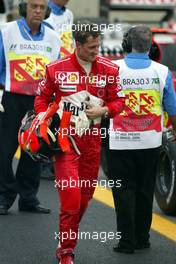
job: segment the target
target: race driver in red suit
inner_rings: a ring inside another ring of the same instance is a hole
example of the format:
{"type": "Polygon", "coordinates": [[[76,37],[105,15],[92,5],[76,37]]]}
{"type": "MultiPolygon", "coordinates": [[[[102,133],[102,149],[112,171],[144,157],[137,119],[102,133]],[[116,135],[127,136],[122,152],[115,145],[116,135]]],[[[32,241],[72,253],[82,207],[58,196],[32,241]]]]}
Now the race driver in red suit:
{"type": "Polygon", "coordinates": [[[101,116],[106,115],[112,117],[118,112],[122,110],[124,98],[122,93],[118,84],[118,67],[110,61],[98,56],[100,43],[100,32],[94,29],[94,24],[87,23],[79,24],[74,32],[74,36],[76,43],[76,49],[74,54],[62,60],[58,60],[54,63],[47,66],[46,72],[46,76],[39,86],[39,93],[35,100],[35,109],[37,113],[45,112],[54,95],[59,106],[58,114],[62,117],[62,111],[64,110],[72,112],[70,132],[79,150],[79,152],[72,147],[69,152],[56,155],[55,160],[55,172],[58,192],[60,199],[60,242],[56,252],[57,258],[60,264],[73,264],[73,252],[77,242],[78,234],[78,225],[93,195],[98,174],[100,158],[101,142],[101,132],[100,128],[101,116]]]}

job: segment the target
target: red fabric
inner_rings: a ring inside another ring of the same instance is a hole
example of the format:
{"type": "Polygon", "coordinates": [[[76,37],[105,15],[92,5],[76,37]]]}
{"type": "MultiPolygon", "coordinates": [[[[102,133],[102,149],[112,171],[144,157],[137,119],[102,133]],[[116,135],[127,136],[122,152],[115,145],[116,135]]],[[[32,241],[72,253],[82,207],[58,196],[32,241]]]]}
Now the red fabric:
{"type": "Polygon", "coordinates": [[[119,70],[118,66],[113,63],[109,60],[99,56],[98,55],[96,61],[92,63],[92,68],[89,76],[106,76],[107,83],[105,87],[97,87],[93,84],[89,83],[86,83],[85,72],[78,62],[75,53],[69,57],[65,59],[56,61],[57,62],[47,65],[46,72],[46,78],[40,83],[38,91],[40,95],[36,97],[34,105],[36,112],[41,112],[46,111],[48,105],[52,100],[53,93],[55,94],[58,104],[61,98],[61,97],[65,97],[70,95],[76,92],[78,92],[88,89],[86,90],[95,96],[104,100],[105,104],[109,109],[109,116],[112,117],[123,108],[124,98],[119,97],[117,94],[121,89],[118,82],[118,78],[119,70]],[[60,90],[61,84],[59,80],[60,73],[65,74],[71,73],[78,72],[79,74],[78,78],[78,82],[74,91],[72,92],[64,92],[60,90]]]}
{"type": "Polygon", "coordinates": [[[72,147],[71,151],[65,154],[60,154],[56,156],[55,168],[55,172],[57,184],[57,187],[60,199],[60,224],[59,226],[60,230],[60,234],[64,239],[60,239],[60,246],[56,252],[58,258],[67,253],[72,253],[75,247],[77,242],[77,238],[78,230],[79,223],[88,205],[89,200],[92,198],[96,185],[99,167],[100,159],[101,142],[100,135],[84,135],[80,138],[79,136],[74,136],[77,145],[81,153],[80,157],[72,147]],[[61,181],[64,181],[62,186],[61,181]],[[69,235],[65,240],[67,234],[69,235]]]}

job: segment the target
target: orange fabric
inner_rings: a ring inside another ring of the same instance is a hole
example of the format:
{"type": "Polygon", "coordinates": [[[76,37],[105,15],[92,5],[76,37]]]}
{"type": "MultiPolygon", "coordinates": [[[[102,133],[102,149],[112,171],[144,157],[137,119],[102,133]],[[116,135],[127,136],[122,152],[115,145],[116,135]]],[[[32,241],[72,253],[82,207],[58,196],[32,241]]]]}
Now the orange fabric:
{"type": "Polygon", "coordinates": [[[48,120],[53,117],[53,116],[56,112],[58,108],[58,104],[57,106],[56,102],[52,102],[54,103],[50,104],[43,118],[41,119],[39,123],[39,127],[40,135],[45,142],[49,145],[50,145],[49,137],[48,136],[47,132],[48,124],[48,120]]]}
{"type": "Polygon", "coordinates": [[[64,111],[62,117],[60,124],[60,132],[58,134],[58,143],[61,148],[61,149],[63,152],[67,152],[70,151],[70,143],[68,137],[69,136],[64,133],[69,130],[70,120],[72,114],[73,113],[64,111]]]}

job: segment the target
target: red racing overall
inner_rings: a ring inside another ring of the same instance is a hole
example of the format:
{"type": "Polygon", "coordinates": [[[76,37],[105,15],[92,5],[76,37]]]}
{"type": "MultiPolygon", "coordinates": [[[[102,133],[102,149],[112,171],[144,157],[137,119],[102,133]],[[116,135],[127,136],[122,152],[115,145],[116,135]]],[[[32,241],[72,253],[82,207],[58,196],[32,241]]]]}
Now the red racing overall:
{"type": "MultiPolygon", "coordinates": [[[[60,211],[60,244],[56,253],[58,258],[65,254],[72,253],[76,245],[77,241],[78,229],[79,223],[88,205],[89,201],[93,195],[98,174],[100,158],[101,142],[100,129],[100,121],[95,124],[91,123],[88,134],[78,135],[74,133],[73,137],[81,154],[79,156],[71,146],[70,152],[56,155],[55,160],[55,171],[57,186],[61,204],[60,211]],[[96,127],[98,133],[92,133],[96,127]]],[[[46,110],[54,93],[58,107],[72,112],[73,122],[78,117],[80,112],[83,113],[85,109],[83,101],[88,97],[99,100],[108,107],[109,116],[112,117],[118,112],[120,112],[123,106],[124,99],[121,94],[117,79],[119,68],[110,61],[99,56],[96,59],[92,64],[91,71],[89,75],[89,83],[85,77],[86,73],[77,60],[76,53],[65,59],[57,61],[47,66],[46,77],[41,83],[39,87],[39,94],[35,100],[35,109],[38,113],[46,110]]]]}

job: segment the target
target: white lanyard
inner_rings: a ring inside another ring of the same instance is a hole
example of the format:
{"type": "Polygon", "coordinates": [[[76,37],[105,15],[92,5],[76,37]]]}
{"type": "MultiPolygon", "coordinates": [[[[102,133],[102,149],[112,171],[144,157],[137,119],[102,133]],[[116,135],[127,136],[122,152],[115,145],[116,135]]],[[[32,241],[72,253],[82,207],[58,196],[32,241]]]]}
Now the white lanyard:
{"type": "MultiPolygon", "coordinates": [[[[35,42],[29,33],[24,26],[23,24],[23,29],[26,34],[30,40],[30,42],[31,40],[34,45],[35,43],[35,42]]],[[[37,71],[37,67],[35,61],[33,65],[34,66],[34,70],[33,72],[36,76],[37,71]]]]}
{"type": "Polygon", "coordinates": [[[27,30],[23,24],[23,29],[28,37],[33,43],[34,41],[33,39],[27,30]]]}

